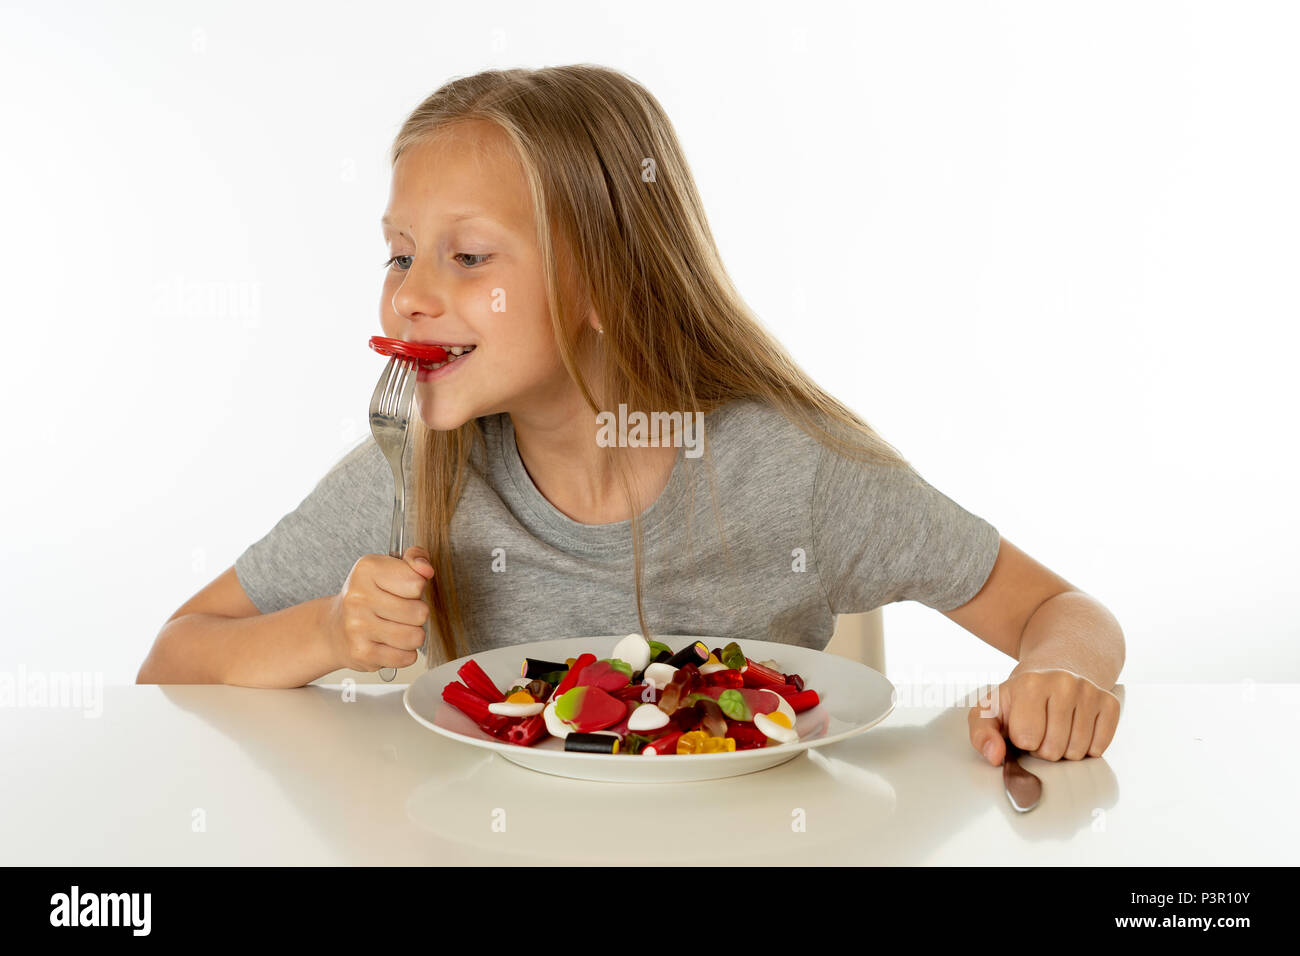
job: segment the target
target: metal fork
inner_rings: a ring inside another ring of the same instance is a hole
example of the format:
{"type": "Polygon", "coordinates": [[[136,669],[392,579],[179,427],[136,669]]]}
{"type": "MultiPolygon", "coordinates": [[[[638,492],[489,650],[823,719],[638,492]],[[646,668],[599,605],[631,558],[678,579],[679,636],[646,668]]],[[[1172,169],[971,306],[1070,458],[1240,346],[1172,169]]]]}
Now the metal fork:
{"type": "Polygon", "coordinates": [[[1042,788],[1041,780],[1033,773],[1020,766],[1018,758],[1027,754],[1011,742],[1010,738],[1005,738],[1006,750],[1002,767],[1004,789],[1013,808],[1018,812],[1028,812],[1036,806],[1041,798],[1042,788]]]}
{"type": "MultiPolygon", "coordinates": [[[[410,407],[417,379],[415,372],[418,362],[414,359],[402,358],[393,355],[382,373],[371,399],[369,414],[370,427],[376,443],[390,464],[394,478],[394,503],[389,551],[389,556],[401,558],[404,552],[405,512],[405,482],[404,459],[409,433],[408,424],[410,407]]],[[[387,667],[379,669],[379,676],[384,682],[392,681],[396,675],[396,668],[387,667]]]]}

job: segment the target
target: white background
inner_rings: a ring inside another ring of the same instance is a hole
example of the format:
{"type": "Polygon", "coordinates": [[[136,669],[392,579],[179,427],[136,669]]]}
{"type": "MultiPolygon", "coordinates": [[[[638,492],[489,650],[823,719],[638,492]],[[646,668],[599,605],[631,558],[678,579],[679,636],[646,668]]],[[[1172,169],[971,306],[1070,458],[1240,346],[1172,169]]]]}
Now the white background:
{"type": "MultiPolygon", "coordinates": [[[[343,452],[361,439],[378,365],[364,340],[377,333],[389,145],[406,113],[446,79],[487,68],[592,62],[628,71],[664,104],[686,149],[726,264],[748,302],[821,385],[856,409],[940,489],[1115,612],[1127,633],[1126,680],[1300,680],[1294,430],[1300,203],[1296,8],[1285,3],[923,3],[385,4],[5,3],[0,8],[2,307],[10,340],[0,359],[0,392],[11,417],[2,491],[4,628],[0,667],[102,671],[107,682],[130,682],[164,620],[293,508],[343,452]]],[[[888,673],[905,681],[924,673],[1007,671],[1013,662],[928,608],[904,603],[885,609],[888,673]]]]}

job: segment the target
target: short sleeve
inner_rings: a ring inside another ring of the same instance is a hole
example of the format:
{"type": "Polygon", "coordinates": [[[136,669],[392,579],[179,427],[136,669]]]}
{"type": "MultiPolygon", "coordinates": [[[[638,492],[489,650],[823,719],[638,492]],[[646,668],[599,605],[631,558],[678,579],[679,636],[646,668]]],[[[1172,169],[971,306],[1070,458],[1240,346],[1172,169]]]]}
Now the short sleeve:
{"type": "Polygon", "coordinates": [[[264,615],[340,591],[356,561],[366,553],[387,553],[391,521],[392,497],[392,471],[371,437],[344,455],[324,476],[294,510],[283,516],[266,535],[246,549],[235,561],[236,577],[254,605],[264,615]]]}
{"type": "Polygon", "coordinates": [[[860,613],[893,602],[912,600],[940,611],[951,611],[973,598],[987,581],[999,551],[1001,536],[993,524],[966,510],[925,481],[910,465],[897,466],[852,460],[823,445],[814,486],[812,508],[814,559],[832,613],[860,613]]]}

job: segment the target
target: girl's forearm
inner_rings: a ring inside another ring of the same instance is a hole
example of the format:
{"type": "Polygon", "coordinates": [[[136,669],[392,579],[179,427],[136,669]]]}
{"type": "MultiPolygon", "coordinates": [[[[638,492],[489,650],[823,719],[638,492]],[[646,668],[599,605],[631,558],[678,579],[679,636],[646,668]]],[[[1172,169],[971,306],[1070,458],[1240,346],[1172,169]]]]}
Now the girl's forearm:
{"type": "Polygon", "coordinates": [[[1040,606],[1029,619],[1022,634],[1018,662],[1012,673],[1049,668],[1060,668],[1075,672],[1109,691],[1115,684],[1125,660],[1125,642],[1119,623],[1111,612],[1091,595],[1077,591],[1067,591],[1051,598],[1040,606]]]}
{"type": "Polygon", "coordinates": [[[299,687],[339,667],[330,657],[322,619],[328,596],[268,614],[239,618],[197,613],[179,617],[165,624],[137,677],[137,683],[220,683],[263,688],[299,687]]]}

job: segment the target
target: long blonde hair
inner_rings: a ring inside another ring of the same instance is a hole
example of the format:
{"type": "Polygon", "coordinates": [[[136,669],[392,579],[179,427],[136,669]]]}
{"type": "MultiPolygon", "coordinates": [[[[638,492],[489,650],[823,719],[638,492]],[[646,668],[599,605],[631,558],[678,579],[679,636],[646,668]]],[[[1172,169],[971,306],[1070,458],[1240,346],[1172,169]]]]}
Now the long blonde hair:
{"type": "MultiPolygon", "coordinates": [[[[671,123],[656,99],[632,78],[610,68],[581,64],[537,69],[492,70],[450,80],[422,102],[407,118],[392,145],[392,164],[411,146],[430,140],[454,124],[487,121],[503,131],[516,152],[530,190],[556,345],[567,370],[594,413],[619,408],[707,413],[734,399],[765,401],[821,443],[849,457],[896,467],[909,463],[854,412],[816,385],[760,323],[731,283],[716,248],[698,192],[671,123]],[[579,354],[601,356],[603,409],[579,369],[579,354]],[[587,323],[572,320],[595,309],[605,333],[598,337],[587,323]]],[[[476,419],[448,431],[431,431],[414,415],[417,539],[427,547],[436,571],[427,592],[433,630],[427,666],[469,654],[453,572],[450,525],[467,477],[471,452],[484,438],[476,419]]],[[[642,534],[625,462],[609,448],[611,466],[617,461],[632,517],[635,593],[642,634],[651,637],[642,606],[642,534]]]]}

